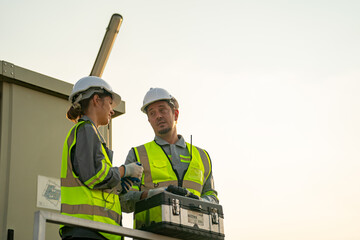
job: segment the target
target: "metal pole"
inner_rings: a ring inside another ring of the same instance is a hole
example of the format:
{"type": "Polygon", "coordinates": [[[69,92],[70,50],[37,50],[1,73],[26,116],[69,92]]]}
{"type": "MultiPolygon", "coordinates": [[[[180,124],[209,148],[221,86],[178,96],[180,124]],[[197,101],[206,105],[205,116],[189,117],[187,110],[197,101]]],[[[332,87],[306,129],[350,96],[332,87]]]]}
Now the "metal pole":
{"type": "Polygon", "coordinates": [[[90,74],[90,76],[96,76],[101,77],[103,73],[106,64],[111,51],[113,45],[120,28],[123,19],[121,15],[117,14],[113,14],[111,18],[108,26],[102,43],[100,48],[96,59],[90,74]]]}
{"type": "MultiPolygon", "coordinates": [[[[112,15],[101,45],[98,54],[91,71],[90,76],[94,76],[101,77],[103,73],[105,67],[111,51],[117,35],[118,33],[123,19],[121,15],[116,13],[112,15]]],[[[109,148],[112,149],[112,140],[111,142],[112,136],[111,128],[112,124],[112,120],[110,120],[109,126],[106,130],[106,141],[108,145],[109,143],[109,148]]]]}
{"type": "Polygon", "coordinates": [[[33,236],[33,240],[45,240],[46,218],[45,220],[45,218],[42,213],[44,212],[42,211],[36,211],[34,215],[34,223],[33,236]]]}

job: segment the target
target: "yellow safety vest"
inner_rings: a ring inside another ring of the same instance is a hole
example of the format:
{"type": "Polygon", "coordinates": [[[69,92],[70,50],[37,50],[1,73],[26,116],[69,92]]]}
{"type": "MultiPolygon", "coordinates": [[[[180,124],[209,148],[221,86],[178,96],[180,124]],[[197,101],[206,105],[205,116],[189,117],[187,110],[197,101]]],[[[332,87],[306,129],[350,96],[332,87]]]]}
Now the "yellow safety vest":
{"type": "MultiPolygon", "coordinates": [[[[101,143],[101,150],[104,156],[102,163],[102,169],[93,177],[84,183],[82,183],[74,173],[71,161],[71,151],[76,142],[76,135],[78,127],[83,124],[92,124],[93,127],[97,135],[99,136],[94,125],[90,122],[85,122],[83,121],[76,124],[69,132],[64,143],[62,158],[61,179],[61,214],[99,222],[120,226],[122,216],[120,202],[116,190],[112,189],[102,190],[96,190],[92,188],[97,184],[103,181],[112,166],[105,149],[101,143]]],[[[123,237],[115,235],[101,232],[99,233],[109,239],[119,240],[123,237]]],[[[61,225],[60,232],[62,227],[61,225]]]]}
{"type": "Polygon", "coordinates": [[[206,151],[200,148],[193,146],[188,143],[186,143],[189,152],[192,152],[192,157],[182,182],[180,182],[173,169],[169,158],[160,146],[153,141],[135,148],[134,148],[136,157],[144,168],[141,186],[141,191],[170,185],[180,186],[186,188],[197,196],[201,196],[202,192],[203,186],[209,175],[211,170],[211,164],[210,159],[206,151]]]}

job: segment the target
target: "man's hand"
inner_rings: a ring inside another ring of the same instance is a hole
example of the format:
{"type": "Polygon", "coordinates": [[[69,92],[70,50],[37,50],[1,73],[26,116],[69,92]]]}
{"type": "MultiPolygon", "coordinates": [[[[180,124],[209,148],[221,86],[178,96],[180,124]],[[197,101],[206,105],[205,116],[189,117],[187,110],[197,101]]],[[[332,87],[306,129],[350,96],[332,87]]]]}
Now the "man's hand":
{"type": "Polygon", "coordinates": [[[165,191],[166,191],[166,187],[162,187],[158,188],[147,190],[143,192],[142,193],[140,198],[141,200],[144,199],[149,198],[153,196],[161,193],[165,191]]]}
{"type": "Polygon", "coordinates": [[[182,196],[184,196],[200,200],[200,197],[194,194],[185,188],[180,187],[178,186],[170,185],[167,187],[167,191],[168,191],[175,194],[182,196]]]}
{"type": "Polygon", "coordinates": [[[156,188],[148,190],[147,197],[148,198],[152,197],[153,196],[161,193],[165,191],[166,191],[166,187],[159,187],[161,188],[156,188]]]}

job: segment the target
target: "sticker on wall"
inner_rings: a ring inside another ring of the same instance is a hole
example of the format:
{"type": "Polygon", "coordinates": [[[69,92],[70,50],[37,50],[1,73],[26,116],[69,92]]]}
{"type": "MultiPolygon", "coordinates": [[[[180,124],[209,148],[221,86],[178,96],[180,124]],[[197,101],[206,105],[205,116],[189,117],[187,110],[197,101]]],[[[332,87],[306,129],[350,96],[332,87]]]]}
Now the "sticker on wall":
{"type": "Polygon", "coordinates": [[[59,179],[38,175],[37,194],[37,207],[51,209],[60,211],[61,201],[61,196],[60,179],[59,179]]]}

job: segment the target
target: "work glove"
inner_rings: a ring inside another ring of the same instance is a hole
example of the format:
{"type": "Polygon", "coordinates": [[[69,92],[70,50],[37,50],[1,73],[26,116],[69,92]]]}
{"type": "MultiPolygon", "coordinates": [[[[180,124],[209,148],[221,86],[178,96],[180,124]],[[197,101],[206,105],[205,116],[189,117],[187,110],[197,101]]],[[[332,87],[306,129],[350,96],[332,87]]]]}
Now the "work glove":
{"type": "Polygon", "coordinates": [[[194,194],[185,188],[180,187],[178,186],[170,185],[167,187],[167,191],[178,195],[188,197],[199,200],[201,199],[200,197],[194,194]]]}
{"type": "Polygon", "coordinates": [[[122,165],[124,166],[124,177],[131,177],[138,178],[140,181],[143,172],[143,168],[141,164],[138,162],[134,162],[126,165],[122,165]]]}
{"type": "Polygon", "coordinates": [[[121,194],[127,193],[131,188],[135,181],[136,182],[140,182],[140,179],[132,177],[125,177],[121,178],[121,194]]]}
{"type": "Polygon", "coordinates": [[[161,188],[156,188],[148,190],[147,198],[149,198],[155,195],[162,193],[162,192],[166,191],[166,187],[159,187],[161,188]]]}

